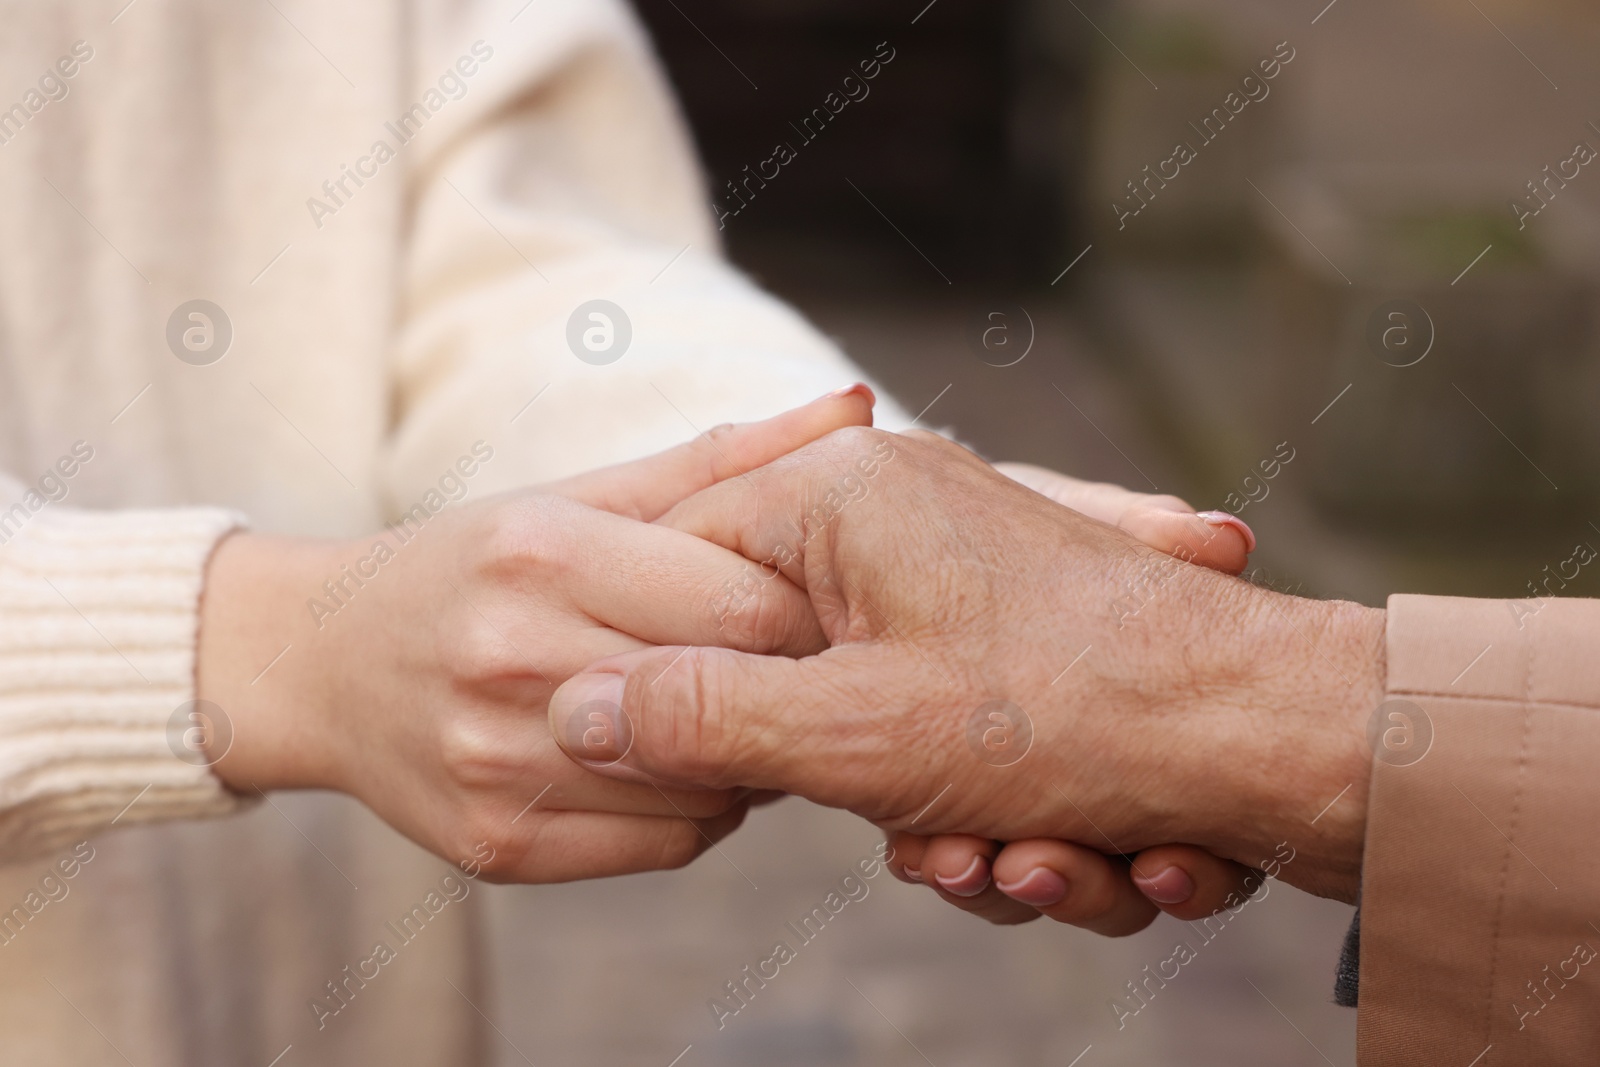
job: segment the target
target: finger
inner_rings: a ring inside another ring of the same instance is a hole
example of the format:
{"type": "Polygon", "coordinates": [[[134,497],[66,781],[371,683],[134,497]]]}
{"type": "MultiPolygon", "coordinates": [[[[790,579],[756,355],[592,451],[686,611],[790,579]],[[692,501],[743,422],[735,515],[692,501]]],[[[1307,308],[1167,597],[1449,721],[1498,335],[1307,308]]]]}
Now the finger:
{"type": "Polygon", "coordinates": [[[588,812],[558,812],[532,822],[506,842],[494,865],[486,870],[486,879],[496,882],[552,883],[683,867],[741,825],[747,811],[742,805],[722,815],[700,820],[588,812]]]}
{"type": "MultiPolygon", "coordinates": [[[[583,531],[556,552],[573,557],[560,564],[570,593],[587,614],[611,627],[653,645],[723,646],[764,654],[809,655],[827,646],[809,597],[786,578],[772,574],[727,549],[679,531],[589,509],[572,517],[569,528],[583,531]]],[[[563,522],[561,514],[545,509],[542,520],[563,522]]]]}
{"type": "Polygon", "coordinates": [[[1185,845],[1163,845],[1144,850],[1132,859],[1132,884],[1158,908],[1182,920],[1200,919],[1238,905],[1261,888],[1265,877],[1262,872],[1216,856],[1198,847],[1185,845]]]}
{"type": "Polygon", "coordinates": [[[1150,547],[1203,566],[1233,574],[1242,572],[1257,544],[1252,531],[1241,519],[1222,511],[1196,512],[1189,504],[1176,496],[1138,493],[1114,484],[1082,481],[1045,468],[1025,464],[1001,463],[995,469],[1045,496],[1090,517],[1122,529],[1150,547]]]}
{"type": "Polygon", "coordinates": [[[998,926],[1019,925],[1041,919],[1041,914],[1037,909],[1019,902],[1007,896],[991,883],[972,897],[958,896],[936,885],[931,887],[939,897],[956,908],[998,926]]]}
{"type": "Polygon", "coordinates": [[[1018,482],[1061,504],[1103,522],[1115,525],[1123,513],[1136,504],[1143,503],[1177,513],[1193,515],[1196,510],[1179,497],[1163,494],[1148,494],[1137,492],[1116,484],[1078,479],[1047,468],[1025,463],[1001,462],[994,465],[997,470],[1018,482]]]}
{"type": "Polygon", "coordinates": [[[1004,895],[994,884],[990,872],[990,863],[1001,850],[1001,845],[993,840],[965,834],[942,834],[929,838],[923,856],[922,873],[927,882],[943,900],[960,909],[997,925],[1013,925],[1039,919],[1038,910],[1004,895]]]}
{"type": "Polygon", "coordinates": [[[966,834],[940,834],[929,839],[923,855],[922,872],[925,881],[959,898],[974,898],[991,884],[990,861],[1000,852],[1000,845],[993,840],[966,834]]]}
{"type": "MultiPolygon", "coordinates": [[[[779,459],[745,477],[727,480],[683,501],[663,515],[658,523],[710,541],[760,563],[763,574],[781,573],[799,586],[804,584],[805,558],[810,540],[848,509],[866,507],[894,462],[903,449],[927,450],[928,441],[910,442],[903,436],[880,431],[850,429],[836,433],[793,456],[779,459]]],[[[934,447],[965,453],[959,446],[929,435],[934,447]]]]}
{"type": "Polygon", "coordinates": [[[663,787],[654,783],[620,782],[598,776],[560,756],[559,748],[540,723],[539,752],[510,759],[501,767],[480,763],[456,772],[458,783],[470,791],[505,798],[499,805],[508,822],[514,823],[553,812],[591,811],[601,813],[701,819],[715,817],[749,802],[738,790],[663,787]]]}
{"type": "Polygon", "coordinates": [[[886,834],[889,846],[887,866],[896,877],[909,884],[922,884],[922,857],[929,839],[924,836],[901,831],[886,834]]]}
{"type": "Polygon", "coordinates": [[[877,703],[866,690],[874,676],[869,666],[896,652],[866,648],[868,682],[860,682],[863,651],[853,646],[833,649],[803,660],[751,655],[717,648],[660,648],[616,656],[567,681],[551,696],[548,711],[551,732],[568,755],[599,774],[623,779],[716,788],[741,786],[789,791],[827,806],[856,810],[869,800],[887,807],[910,807],[918,796],[917,769],[907,768],[905,783],[884,779],[882,746],[893,743],[854,722],[845,736],[829,729],[840,704],[870,708],[877,703]]]}
{"type": "Polygon", "coordinates": [[[1229,574],[1239,574],[1247,567],[1250,552],[1254,550],[1256,543],[1253,533],[1243,521],[1224,511],[1210,511],[1194,514],[1183,514],[1146,504],[1135,504],[1118,519],[1117,526],[1151,547],[1180,559],[1229,574]]]}
{"type": "Polygon", "coordinates": [[[698,819],[714,818],[736,807],[748,806],[748,800],[740,799],[735,789],[707,790],[664,787],[651,784],[610,781],[569,763],[546,791],[525,803],[524,808],[530,815],[541,812],[590,812],[698,819]]]}
{"type": "Polygon", "coordinates": [[[1008,843],[993,862],[993,877],[1000,890],[1017,901],[1032,906],[1051,919],[1107,936],[1125,936],[1146,928],[1158,913],[1156,906],[1132,885],[1125,862],[1077,844],[1047,839],[1033,839],[1008,843]]]}
{"type": "Polygon", "coordinates": [[[758,423],[718,425],[687,443],[643,459],[598,470],[542,487],[544,491],[577,499],[600,510],[650,522],[687,497],[715,483],[759,467],[833,431],[848,426],[871,426],[875,397],[869,386],[860,383],[758,423]]]}

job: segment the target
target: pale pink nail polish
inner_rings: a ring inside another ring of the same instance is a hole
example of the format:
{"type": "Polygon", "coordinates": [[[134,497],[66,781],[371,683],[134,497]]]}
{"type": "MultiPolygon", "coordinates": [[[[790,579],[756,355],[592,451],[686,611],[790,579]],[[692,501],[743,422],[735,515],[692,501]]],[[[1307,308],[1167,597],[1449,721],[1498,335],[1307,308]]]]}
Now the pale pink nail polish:
{"type": "Polygon", "coordinates": [[[990,883],[988,862],[983,856],[975,856],[966,870],[957,876],[947,879],[939,875],[933,876],[940,887],[957,896],[964,897],[973,897],[982,892],[990,883]]]}
{"type": "Polygon", "coordinates": [[[1065,878],[1056,871],[1043,867],[1038,867],[1029,872],[1024,878],[1012,883],[996,883],[996,887],[1004,894],[1022,903],[1037,907],[1047,907],[1060,903],[1065,897],[1069,887],[1065,878]]]}
{"type": "Polygon", "coordinates": [[[920,869],[908,866],[902,868],[904,874],[909,881],[920,884],[923,880],[920,869]]]}
{"type": "Polygon", "coordinates": [[[876,404],[876,398],[874,392],[867,384],[859,382],[852,385],[834,391],[825,395],[824,399],[837,399],[856,394],[865,396],[871,406],[876,404]]]}
{"type": "Polygon", "coordinates": [[[1133,880],[1137,888],[1149,899],[1160,904],[1179,904],[1191,899],[1195,889],[1194,883],[1188,874],[1179,867],[1169,867],[1150,877],[1134,874],[1133,880]]]}
{"type": "Polygon", "coordinates": [[[1197,517],[1203,520],[1209,525],[1217,527],[1231,527],[1237,530],[1246,541],[1247,552],[1253,552],[1257,546],[1257,540],[1250,527],[1241,519],[1236,516],[1224,511],[1207,511],[1197,513],[1197,517]]]}

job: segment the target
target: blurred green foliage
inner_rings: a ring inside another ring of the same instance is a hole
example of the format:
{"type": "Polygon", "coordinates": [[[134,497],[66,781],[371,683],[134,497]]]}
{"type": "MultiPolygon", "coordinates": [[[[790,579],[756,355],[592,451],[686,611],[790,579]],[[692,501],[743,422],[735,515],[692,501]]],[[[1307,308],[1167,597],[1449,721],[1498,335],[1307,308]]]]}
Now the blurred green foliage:
{"type": "Polygon", "coordinates": [[[1449,274],[1459,269],[1492,244],[1495,251],[1476,268],[1481,272],[1534,268],[1543,264],[1544,255],[1528,231],[1519,231],[1512,213],[1478,209],[1474,210],[1432,210],[1401,214],[1384,218],[1382,231],[1374,235],[1379,245],[1384,246],[1391,265],[1406,271],[1424,274],[1449,274]]]}

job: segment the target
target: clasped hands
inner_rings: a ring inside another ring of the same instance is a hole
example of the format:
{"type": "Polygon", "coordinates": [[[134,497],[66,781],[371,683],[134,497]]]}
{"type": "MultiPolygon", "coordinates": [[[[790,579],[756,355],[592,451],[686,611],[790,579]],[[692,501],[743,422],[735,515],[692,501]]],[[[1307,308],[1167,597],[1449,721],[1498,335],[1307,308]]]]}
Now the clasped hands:
{"type": "Polygon", "coordinates": [[[421,845],[497,880],[539,883],[682,865],[738,826],[751,799],[781,791],[858,813],[893,835],[895,873],[997,923],[1047,916],[1113,935],[1143,928],[1161,908],[1186,919],[1210,913],[1250,887],[1270,860],[1284,881],[1350,900],[1358,886],[1367,766],[1363,723],[1381,696],[1382,611],[1280,596],[1236,579],[1250,546],[1233,525],[1172,499],[1073,481],[1035,468],[998,469],[936,435],[871,430],[871,394],[862,387],[835,394],[761,424],[721,428],[659,456],[444,512],[335,618],[315,629],[301,605],[353,545],[236,535],[221,544],[209,568],[201,630],[198,691],[231,716],[235,742],[214,769],[233,789],[330,788],[351,793],[421,845]],[[1027,751],[995,759],[982,740],[985,706],[1026,727],[1027,751]],[[290,638],[299,645],[258,687],[246,680],[290,638]],[[1312,823],[1319,807],[1348,785],[1345,801],[1312,823]],[[1143,590],[1137,613],[1126,609],[1127,590],[1143,590]]]}

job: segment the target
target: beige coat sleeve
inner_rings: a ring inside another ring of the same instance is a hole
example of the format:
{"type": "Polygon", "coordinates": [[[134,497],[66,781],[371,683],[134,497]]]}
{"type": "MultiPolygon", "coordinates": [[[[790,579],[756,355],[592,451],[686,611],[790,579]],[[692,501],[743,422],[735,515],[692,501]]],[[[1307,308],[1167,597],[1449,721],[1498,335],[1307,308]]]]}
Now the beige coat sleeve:
{"type": "Polygon", "coordinates": [[[1358,1061],[1371,1067],[1432,1063],[1460,1065],[1594,1063],[1600,1039],[1600,865],[1594,834],[1600,823],[1600,600],[1559,599],[1496,601],[1396,595],[1390,599],[1387,625],[1388,697],[1386,726],[1427,744],[1425,754],[1398,755],[1376,744],[1363,871],[1358,1061]]]}

